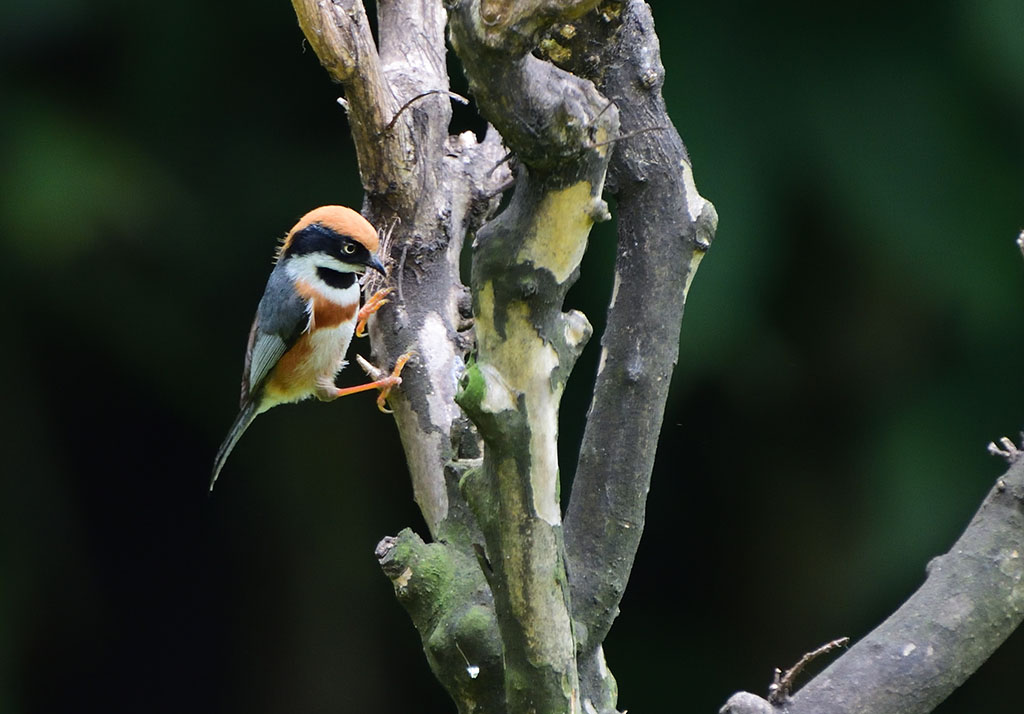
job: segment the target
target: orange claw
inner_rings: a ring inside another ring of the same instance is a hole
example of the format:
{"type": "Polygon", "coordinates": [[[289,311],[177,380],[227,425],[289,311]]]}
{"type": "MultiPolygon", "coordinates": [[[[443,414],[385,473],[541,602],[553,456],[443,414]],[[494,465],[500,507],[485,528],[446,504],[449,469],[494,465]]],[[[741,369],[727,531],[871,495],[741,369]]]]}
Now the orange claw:
{"type": "Polygon", "coordinates": [[[405,365],[416,352],[411,351],[399,356],[390,375],[382,376],[383,371],[373,366],[357,355],[357,359],[370,376],[375,377],[374,381],[358,386],[337,389],[334,396],[336,398],[373,389],[381,390],[377,400],[378,408],[384,413],[392,413],[386,406],[386,400],[392,389],[400,385],[402,381],[400,374],[405,365]]]}
{"type": "Polygon", "coordinates": [[[368,319],[372,315],[384,305],[391,301],[385,298],[394,290],[389,287],[378,291],[369,298],[357,314],[357,322],[354,334],[358,337],[364,337],[366,334],[365,330],[368,319]]]}
{"type": "Polygon", "coordinates": [[[405,365],[415,353],[414,351],[409,351],[400,356],[397,360],[390,376],[379,381],[386,381],[390,383],[381,388],[377,400],[377,405],[379,410],[384,413],[392,413],[392,411],[386,407],[386,400],[389,395],[392,388],[401,384],[402,380],[400,374],[405,365]]]}

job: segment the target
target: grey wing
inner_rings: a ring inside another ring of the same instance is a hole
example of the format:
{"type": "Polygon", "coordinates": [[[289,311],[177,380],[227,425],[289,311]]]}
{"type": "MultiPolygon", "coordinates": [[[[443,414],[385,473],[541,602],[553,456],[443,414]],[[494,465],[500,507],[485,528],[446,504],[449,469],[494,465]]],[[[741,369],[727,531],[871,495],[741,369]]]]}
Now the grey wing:
{"type": "Polygon", "coordinates": [[[252,326],[247,347],[241,394],[241,402],[243,407],[258,390],[270,372],[284,354],[298,339],[309,325],[309,315],[306,302],[296,294],[287,276],[278,265],[272,272],[252,326]]]}
{"type": "Polygon", "coordinates": [[[243,408],[249,400],[250,395],[256,392],[271,370],[287,350],[290,345],[278,335],[263,333],[259,327],[258,316],[250,333],[249,347],[246,354],[246,366],[243,378],[241,392],[241,404],[243,408]]]}

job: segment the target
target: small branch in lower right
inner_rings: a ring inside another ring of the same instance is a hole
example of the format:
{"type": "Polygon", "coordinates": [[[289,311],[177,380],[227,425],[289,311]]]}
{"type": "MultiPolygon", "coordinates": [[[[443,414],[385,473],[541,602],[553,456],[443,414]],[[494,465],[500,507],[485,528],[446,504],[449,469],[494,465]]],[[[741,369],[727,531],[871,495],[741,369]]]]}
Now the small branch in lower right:
{"type": "Polygon", "coordinates": [[[773,682],[769,687],[768,701],[775,706],[782,705],[789,699],[795,679],[807,665],[816,659],[837,649],[849,645],[850,637],[842,637],[827,643],[816,649],[803,655],[798,662],[784,673],[776,667],[773,682]]]}

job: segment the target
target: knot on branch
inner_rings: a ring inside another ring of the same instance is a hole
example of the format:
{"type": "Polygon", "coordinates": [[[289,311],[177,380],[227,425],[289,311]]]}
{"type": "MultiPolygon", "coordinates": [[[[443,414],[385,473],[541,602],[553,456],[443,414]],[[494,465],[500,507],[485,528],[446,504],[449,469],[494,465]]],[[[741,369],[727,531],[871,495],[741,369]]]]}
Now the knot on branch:
{"type": "Polygon", "coordinates": [[[503,678],[501,642],[489,589],[473,557],[440,543],[426,544],[408,528],[393,537],[384,538],[376,547],[376,555],[384,572],[393,583],[397,597],[409,613],[421,637],[427,657],[439,679],[454,699],[461,704],[473,701],[479,709],[460,707],[460,711],[502,712],[501,687],[493,684],[503,678]]]}
{"type": "Polygon", "coordinates": [[[524,427],[517,405],[520,397],[513,390],[499,371],[490,364],[471,363],[463,375],[456,401],[475,424],[485,439],[490,435],[506,433],[511,429],[524,427]]]}
{"type": "MultiPolygon", "coordinates": [[[[993,441],[988,444],[987,451],[993,455],[1002,457],[1008,464],[1013,464],[1021,458],[1024,454],[1024,450],[1020,449],[1012,440],[1007,437],[1000,437],[998,445],[993,441]]],[[[1022,444],[1024,444],[1024,432],[1021,435],[1022,444]]]]}
{"type": "Polygon", "coordinates": [[[464,12],[474,28],[474,35],[480,43],[491,49],[517,57],[532,51],[537,46],[539,36],[552,24],[573,20],[597,5],[599,0],[481,0],[477,3],[461,2],[457,0],[447,0],[446,5],[450,10],[458,8],[464,12]]]}
{"type": "Polygon", "coordinates": [[[417,535],[407,528],[394,537],[384,538],[375,549],[375,554],[382,569],[393,585],[397,596],[406,606],[415,621],[426,621],[435,618],[443,607],[445,594],[452,589],[455,569],[448,548],[441,544],[427,544],[417,535]]]}
{"type": "Polygon", "coordinates": [[[718,215],[714,205],[700,194],[695,183],[691,166],[684,158],[680,163],[686,208],[690,219],[694,227],[694,245],[697,250],[704,252],[708,250],[716,232],[718,223],[718,215]]]}
{"type": "Polygon", "coordinates": [[[570,352],[570,356],[573,363],[582,352],[593,333],[593,327],[585,315],[579,311],[574,309],[562,314],[563,333],[566,346],[570,352]]]}

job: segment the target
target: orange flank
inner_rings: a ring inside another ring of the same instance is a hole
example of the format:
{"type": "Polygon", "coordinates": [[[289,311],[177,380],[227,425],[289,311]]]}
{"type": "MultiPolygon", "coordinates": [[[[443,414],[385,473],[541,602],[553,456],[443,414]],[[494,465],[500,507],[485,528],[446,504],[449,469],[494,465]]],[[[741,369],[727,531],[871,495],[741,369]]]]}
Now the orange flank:
{"type": "Polygon", "coordinates": [[[313,351],[310,332],[304,332],[292,347],[284,353],[272,370],[267,380],[265,389],[268,396],[273,397],[275,402],[287,402],[299,399],[308,394],[308,386],[312,381],[313,377],[310,373],[309,358],[313,351]]]}

